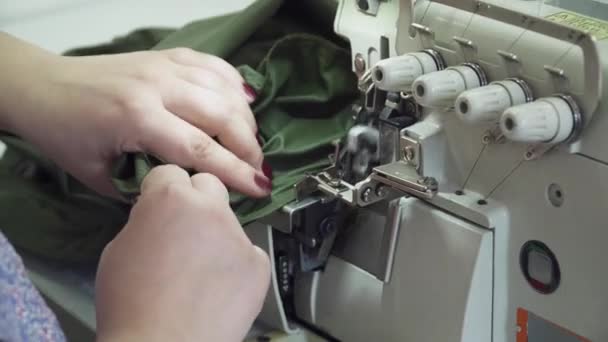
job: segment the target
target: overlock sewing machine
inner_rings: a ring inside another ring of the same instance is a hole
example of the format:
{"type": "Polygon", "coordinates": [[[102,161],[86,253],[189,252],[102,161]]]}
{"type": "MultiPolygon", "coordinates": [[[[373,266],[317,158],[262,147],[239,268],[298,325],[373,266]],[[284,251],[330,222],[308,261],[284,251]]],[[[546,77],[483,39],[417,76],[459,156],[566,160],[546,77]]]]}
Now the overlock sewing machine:
{"type": "Polygon", "coordinates": [[[608,10],[608,5],[596,1],[456,0],[340,0],[333,27],[352,44],[352,68],[359,78],[361,101],[352,108],[355,124],[344,140],[336,142],[329,169],[310,175],[296,186],[298,200],[283,207],[281,211],[248,227],[249,237],[268,252],[273,263],[272,284],[258,323],[296,336],[302,330],[312,331],[327,340],[425,342],[565,342],[608,341],[608,277],[602,266],[607,258],[608,228],[608,149],[605,144],[608,121],[603,83],[608,65],[608,23],[592,17],[608,10]]]}
{"type": "MultiPolygon", "coordinates": [[[[251,335],[256,341],[441,342],[608,342],[608,278],[602,266],[608,257],[608,151],[607,142],[608,120],[603,83],[608,74],[608,21],[608,4],[601,0],[309,0],[335,10],[334,31],[351,43],[353,71],[359,78],[360,101],[352,107],[354,125],[344,140],[336,141],[330,168],[308,176],[296,186],[298,200],[283,207],[280,211],[245,228],[252,241],[267,251],[273,264],[271,287],[251,335]],[[270,331],[283,332],[277,339],[270,331]]],[[[91,274],[75,277],[31,260],[27,271],[66,325],[74,326],[70,334],[77,340],[93,339],[95,324],[91,274]]]]}

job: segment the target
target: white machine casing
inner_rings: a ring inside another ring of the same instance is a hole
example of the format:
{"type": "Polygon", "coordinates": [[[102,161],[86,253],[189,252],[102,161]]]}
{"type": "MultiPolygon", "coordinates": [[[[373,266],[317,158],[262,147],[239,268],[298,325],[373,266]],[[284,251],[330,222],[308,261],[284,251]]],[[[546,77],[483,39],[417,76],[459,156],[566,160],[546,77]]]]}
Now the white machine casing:
{"type": "MultiPolygon", "coordinates": [[[[361,10],[355,0],[340,0],[336,14],[334,30],[351,43],[354,72],[361,76],[387,57],[395,58],[429,49],[439,53],[448,69],[420,75],[415,81],[393,82],[385,89],[411,95],[421,107],[418,122],[401,130],[400,160],[374,171],[391,172],[411,167],[417,175],[436,180],[437,190],[431,197],[404,191],[398,197],[357,208],[357,219],[338,235],[324,268],[297,275],[294,285],[294,312],[286,315],[279,293],[280,281],[273,270],[273,285],[259,321],[292,334],[305,326],[345,342],[382,341],[393,342],[608,342],[608,274],[600,267],[608,256],[608,120],[603,82],[608,76],[608,40],[597,40],[584,32],[544,19],[564,10],[546,5],[540,8],[535,1],[513,0],[507,9],[505,2],[464,0],[419,1],[407,0],[374,1],[374,14],[361,10]],[[462,73],[463,63],[473,63],[483,71],[483,80],[469,87],[466,79],[452,87],[450,95],[431,103],[416,95],[416,84],[426,84],[440,73],[462,73]],[[387,221],[398,217],[398,228],[391,241],[389,277],[380,280],[378,274],[387,221]],[[464,96],[475,105],[471,121],[458,112],[457,99],[466,89],[477,88],[464,96]],[[509,80],[523,81],[529,94],[519,92],[509,80]],[[483,102],[494,95],[497,101],[483,102]]],[[[274,263],[272,224],[258,221],[246,229],[253,241],[269,250],[274,263]]]]}

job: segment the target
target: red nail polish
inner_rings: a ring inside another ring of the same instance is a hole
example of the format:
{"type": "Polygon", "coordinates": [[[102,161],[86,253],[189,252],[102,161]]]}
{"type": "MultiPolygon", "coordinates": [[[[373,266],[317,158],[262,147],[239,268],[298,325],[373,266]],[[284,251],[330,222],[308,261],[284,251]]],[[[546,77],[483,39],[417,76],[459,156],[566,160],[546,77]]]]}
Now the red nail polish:
{"type": "Polygon", "coordinates": [[[272,189],[272,184],[271,180],[260,172],[256,172],[255,177],[254,175],[254,180],[257,185],[264,190],[270,192],[272,189]]]}
{"type": "Polygon", "coordinates": [[[244,83],[243,85],[245,93],[249,97],[251,101],[255,101],[256,97],[257,99],[257,94],[253,87],[252,87],[248,84],[244,83]]]}
{"type": "Polygon", "coordinates": [[[267,178],[271,180],[273,179],[272,170],[271,166],[265,161],[263,161],[262,166],[262,170],[264,174],[267,178]]]}

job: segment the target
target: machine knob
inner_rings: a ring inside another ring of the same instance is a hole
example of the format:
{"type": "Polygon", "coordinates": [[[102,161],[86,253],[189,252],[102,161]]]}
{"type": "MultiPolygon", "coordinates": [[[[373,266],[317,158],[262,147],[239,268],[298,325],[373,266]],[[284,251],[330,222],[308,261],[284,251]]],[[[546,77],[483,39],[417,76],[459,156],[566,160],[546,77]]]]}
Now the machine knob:
{"type": "Polygon", "coordinates": [[[411,90],[411,86],[415,79],[424,74],[442,69],[442,63],[436,59],[441,57],[437,54],[433,54],[423,51],[390,58],[379,61],[373,68],[372,73],[372,78],[377,88],[385,91],[398,92],[402,91],[407,92],[411,90]]]}
{"type": "Polygon", "coordinates": [[[414,97],[419,104],[426,107],[440,107],[447,108],[452,107],[457,96],[465,90],[476,88],[487,84],[485,75],[479,66],[469,63],[462,65],[448,68],[442,71],[437,71],[418,77],[414,82],[412,86],[414,97]]]}
{"type": "Polygon", "coordinates": [[[569,138],[572,134],[576,126],[580,121],[580,114],[575,104],[571,98],[566,96],[553,96],[539,99],[533,102],[511,107],[504,112],[500,119],[500,127],[502,132],[506,138],[513,141],[535,143],[559,143],[569,138]]]}
{"type": "Polygon", "coordinates": [[[458,116],[465,122],[470,124],[496,122],[507,108],[532,101],[532,93],[526,83],[518,79],[509,79],[502,81],[494,82],[489,85],[466,91],[459,95],[455,103],[455,110],[458,116]]]}

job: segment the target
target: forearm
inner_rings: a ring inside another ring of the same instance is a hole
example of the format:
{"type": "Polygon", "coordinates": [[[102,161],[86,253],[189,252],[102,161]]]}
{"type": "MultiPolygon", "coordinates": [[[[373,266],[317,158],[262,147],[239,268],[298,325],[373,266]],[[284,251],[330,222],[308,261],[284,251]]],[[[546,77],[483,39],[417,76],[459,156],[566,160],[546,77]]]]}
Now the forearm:
{"type": "Polygon", "coordinates": [[[31,111],[36,100],[36,92],[31,90],[41,86],[36,79],[48,71],[48,64],[58,56],[56,55],[23,41],[3,32],[0,32],[0,82],[0,129],[15,133],[15,120],[20,116],[27,115],[31,111]]]}

